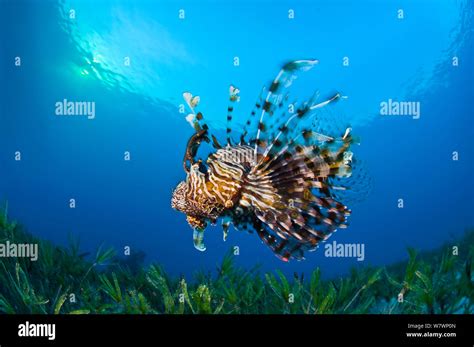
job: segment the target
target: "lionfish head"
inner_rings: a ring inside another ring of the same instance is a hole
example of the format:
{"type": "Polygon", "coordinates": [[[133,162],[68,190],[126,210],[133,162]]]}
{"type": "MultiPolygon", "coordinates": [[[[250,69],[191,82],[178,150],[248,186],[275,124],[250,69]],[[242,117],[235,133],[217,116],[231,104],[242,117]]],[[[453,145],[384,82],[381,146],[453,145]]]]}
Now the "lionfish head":
{"type": "Polygon", "coordinates": [[[186,198],[187,186],[185,181],[181,181],[178,185],[173,192],[171,203],[172,208],[185,213],[189,210],[189,205],[186,198]]]}
{"type": "Polygon", "coordinates": [[[187,198],[187,185],[185,181],[181,181],[175,189],[172,197],[171,204],[172,208],[184,213],[187,215],[187,221],[191,228],[201,230],[205,229],[207,224],[206,220],[202,215],[202,211],[194,204],[187,198]]]}

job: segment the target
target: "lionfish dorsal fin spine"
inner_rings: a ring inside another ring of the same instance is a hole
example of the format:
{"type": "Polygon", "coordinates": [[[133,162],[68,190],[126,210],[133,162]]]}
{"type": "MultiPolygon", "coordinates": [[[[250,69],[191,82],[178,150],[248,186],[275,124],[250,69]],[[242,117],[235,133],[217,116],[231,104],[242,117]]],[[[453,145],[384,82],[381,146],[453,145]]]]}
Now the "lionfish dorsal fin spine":
{"type": "Polygon", "coordinates": [[[229,104],[227,110],[227,117],[226,136],[226,140],[228,145],[232,145],[232,141],[231,137],[232,127],[231,127],[233,115],[234,108],[234,104],[240,100],[240,98],[239,94],[240,90],[234,86],[230,84],[229,91],[229,104]]]}
{"type": "MultiPolygon", "coordinates": [[[[331,103],[336,101],[340,98],[340,94],[336,93],[335,95],[324,101],[310,106],[306,106],[297,110],[294,114],[287,119],[280,129],[280,130],[271,143],[265,150],[263,157],[267,155],[278,142],[281,136],[289,131],[290,127],[290,123],[296,119],[300,119],[306,116],[306,115],[310,115],[313,110],[323,107],[331,103]]],[[[325,137],[328,141],[332,139],[325,135],[321,135],[321,137],[325,137]]],[[[301,135],[297,135],[298,137],[301,135]]],[[[280,141],[281,143],[284,141],[280,141]]]]}
{"type": "Polygon", "coordinates": [[[260,116],[258,119],[256,134],[254,138],[248,141],[249,144],[254,144],[254,150],[256,156],[259,147],[266,147],[268,144],[268,139],[261,139],[261,134],[264,133],[268,134],[270,128],[267,128],[265,122],[265,115],[272,117],[274,114],[277,107],[281,107],[283,104],[282,102],[285,97],[285,92],[296,78],[296,73],[299,71],[304,71],[313,67],[319,61],[315,60],[300,60],[296,61],[293,61],[286,63],[273,80],[264,99],[262,105],[259,105],[261,109],[260,116]]]}
{"type": "Polygon", "coordinates": [[[239,144],[242,145],[248,143],[245,139],[248,133],[248,130],[252,124],[255,118],[257,111],[257,110],[261,108],[262,101],[264,90],[265,92],[265,87],[263,87],[256,102],[255,103],[254,107],[245,122],[242,131],[239,144]]]}

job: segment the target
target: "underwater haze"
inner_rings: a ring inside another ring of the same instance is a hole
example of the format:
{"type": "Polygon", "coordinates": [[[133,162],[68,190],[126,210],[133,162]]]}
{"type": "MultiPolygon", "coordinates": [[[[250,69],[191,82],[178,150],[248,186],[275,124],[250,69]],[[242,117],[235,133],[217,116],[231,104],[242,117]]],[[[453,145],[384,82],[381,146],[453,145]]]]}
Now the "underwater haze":
{"type": "Polygon", "coordinates": [[[286,274],[307,273],[320,266],[325,276],[333,277],[363,265],[386,265],[405,259],[407,246],[427,251],[458,237],[474,225],[473,150],[474,125],[471,103],[474,96],[473,1],[280,1],[50,1],[0,0],[0,202],[8,201],[8,213],[34,235],[64,246],[71,236],[79,238],[84,252],[93,252],[99,245],[112,246],[120,252],[126,247],[146,253],[146,261],[160,263],[171,275],[191,274],[197,271],[213,272],[229,250],[237,250],[236,263],[248,268],[258,265],[267,272],[279,269],[286,274]],[[336,91],[348,98],[340,101],[326,122],[349,125],[360,142],[354,151],[371,184],[352,205],[347,228],[338,230],[327,242],[364,245],[363,257],[328,257],[323,243],[303,261],[282,262],[254,235],[232,229],[224,243],[220,225],[207,228],[205,253],[193,247],[193,233],[183,214],[170,208],[173,189],[185,176],[182,163],[187,140],[194,132],[182,110],[184,91],[200,96],[200,107],[210,127],[225,134],[229,84],[240,88],[240,102],[234,107],[235,126],[245,123],[263,87],[269,84],[286,61],[316,58],[320,63],[294,81],[290,96],[303,100],[318,91],[323,95],[336,91]],[[58,116],[57,105],[65,100],[95,103],[88,116],[58,116]],[[406,115],[386,114],[384,105],[408,101],[414,108],[406,115]]]}

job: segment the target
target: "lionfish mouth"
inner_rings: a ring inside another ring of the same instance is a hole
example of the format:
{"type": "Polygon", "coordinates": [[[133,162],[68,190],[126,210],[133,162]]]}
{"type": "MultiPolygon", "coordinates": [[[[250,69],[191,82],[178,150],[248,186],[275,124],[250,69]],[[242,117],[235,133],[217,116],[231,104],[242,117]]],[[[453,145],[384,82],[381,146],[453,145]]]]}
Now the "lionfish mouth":
{"type": "MultiPolygon", "coordinates": [[[[339,228],[345,228],[350,211],[346,205],[346,196],[357,195],[355,187],[367,188],[364,184],[356,184],[351,180],[354,170],[353,153],[349,150],[353,141],[350,128],[343,129],[337,136],[314,131],[322,128],[318,122],[320,110],[344,97],[337,93],[322,101],[313,98],[300,104],[288,104],[288,91],[299,72],[308,70],[317,64],[318,60],[300,60],[286,63],[267,89],[263,91],[243,128],[235,136],[231,127],[234,106],[239,100],[239,89],[230,85],[225,145],[221,145],[205,122],[202,112],[196,111],[201,98],[188,92],[182,94],[190,110],[186,119],[196,131],[188,141],[183,161],[186,180],[179,183],[172,195],[172,207],[186,214],[189,225],[194,230],[193,240],[196,250],[205,251],[204,231],[208,223],[221,218],[225,241],[231,224],[238,230],[255,231],[259,237],[281,260],[304,259],[304,252],[314,250],[339,228]],[[215,148],[204,160],[197,158],[199,148],[204,142],[215,148]],[[315,120],[316,126],[310,123],[315,120]]],[[[358,173],[357,178],[359,182],[362,175],[358,173]]]]}

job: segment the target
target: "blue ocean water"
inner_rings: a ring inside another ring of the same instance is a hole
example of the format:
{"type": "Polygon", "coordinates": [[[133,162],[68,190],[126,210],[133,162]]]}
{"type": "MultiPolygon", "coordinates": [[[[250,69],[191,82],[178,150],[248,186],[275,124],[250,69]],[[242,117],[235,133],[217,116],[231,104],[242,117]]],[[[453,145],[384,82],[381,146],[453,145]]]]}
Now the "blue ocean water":
{"type": "Polygon", "coordinates": [[[463,233],[466,228],[474,226],[472,169],[474,128],[471,102],[473,98],[473,1],[232,1],[26,1],[0,0],[0,89],[0,201],[8,201],[10,215],[21,222],[30,232],[59,244],[67,244],[69,235],[80,238],[83,250],[93,252],[101,243],[121,251],[126,245],[146,253],[147,261],[161,263],[169,273],[189,275],[198,270],[213,271],[231,247],[239,246],[238,264],[249,267],[259,264],[265,270],[280,269],[286,273],[307,272],[319,265],[326,276],[341,275],[354,266],[387,264],[406,258],[406,246],[429,250],[463,233]],[[195,250],[185,216],[169,207],[172,190],[183,177],[182,159],[186,142],[193,131],[179,110],[185,90],[201,96],[201,109],[214,128],[224,130],[229,84],[236,84],[242,98],[235,111],[237,124],[248,116],[263,86],[274,78],[284,61],[312,58],[321,62],[295,81],[291,94],[302,99],[319,90],[322,94],[337,90],[348,96],[341,108],[361,142],[355,152],[372,179],[372,189],[368,197],[353,206],[348,228],[337,232],[329,241],[365,244],[365,260],[325,257],[323,247],[300,262],[281,263],[255,236],[233,230],[225,243],[219,226],[206,231],[206,253],[195,250]],[[96,102],[96,118],[56,116],[55,104],[64,100],[96,102]],[[421,117],[380,115],[380,103],[388,100],[420,102],[421,117]],[[76,209],[69,208],[70,198],[76,199],[76,209]],[[124,151],[130,151],[131,161],[124,161],[124,151]],[[15,152],[21,152],[21,161],[15,160],[15,152]],[[15,66],[16,57],[21,58],[21,66],[15,66]],[[403,199],[404,208],[398,208],[399,199],[403,199]],[[458,160],[453,160],[453,152],[458,152],[458,160]],[[233,65],[238,56],[239,66],[233,65]]]}

